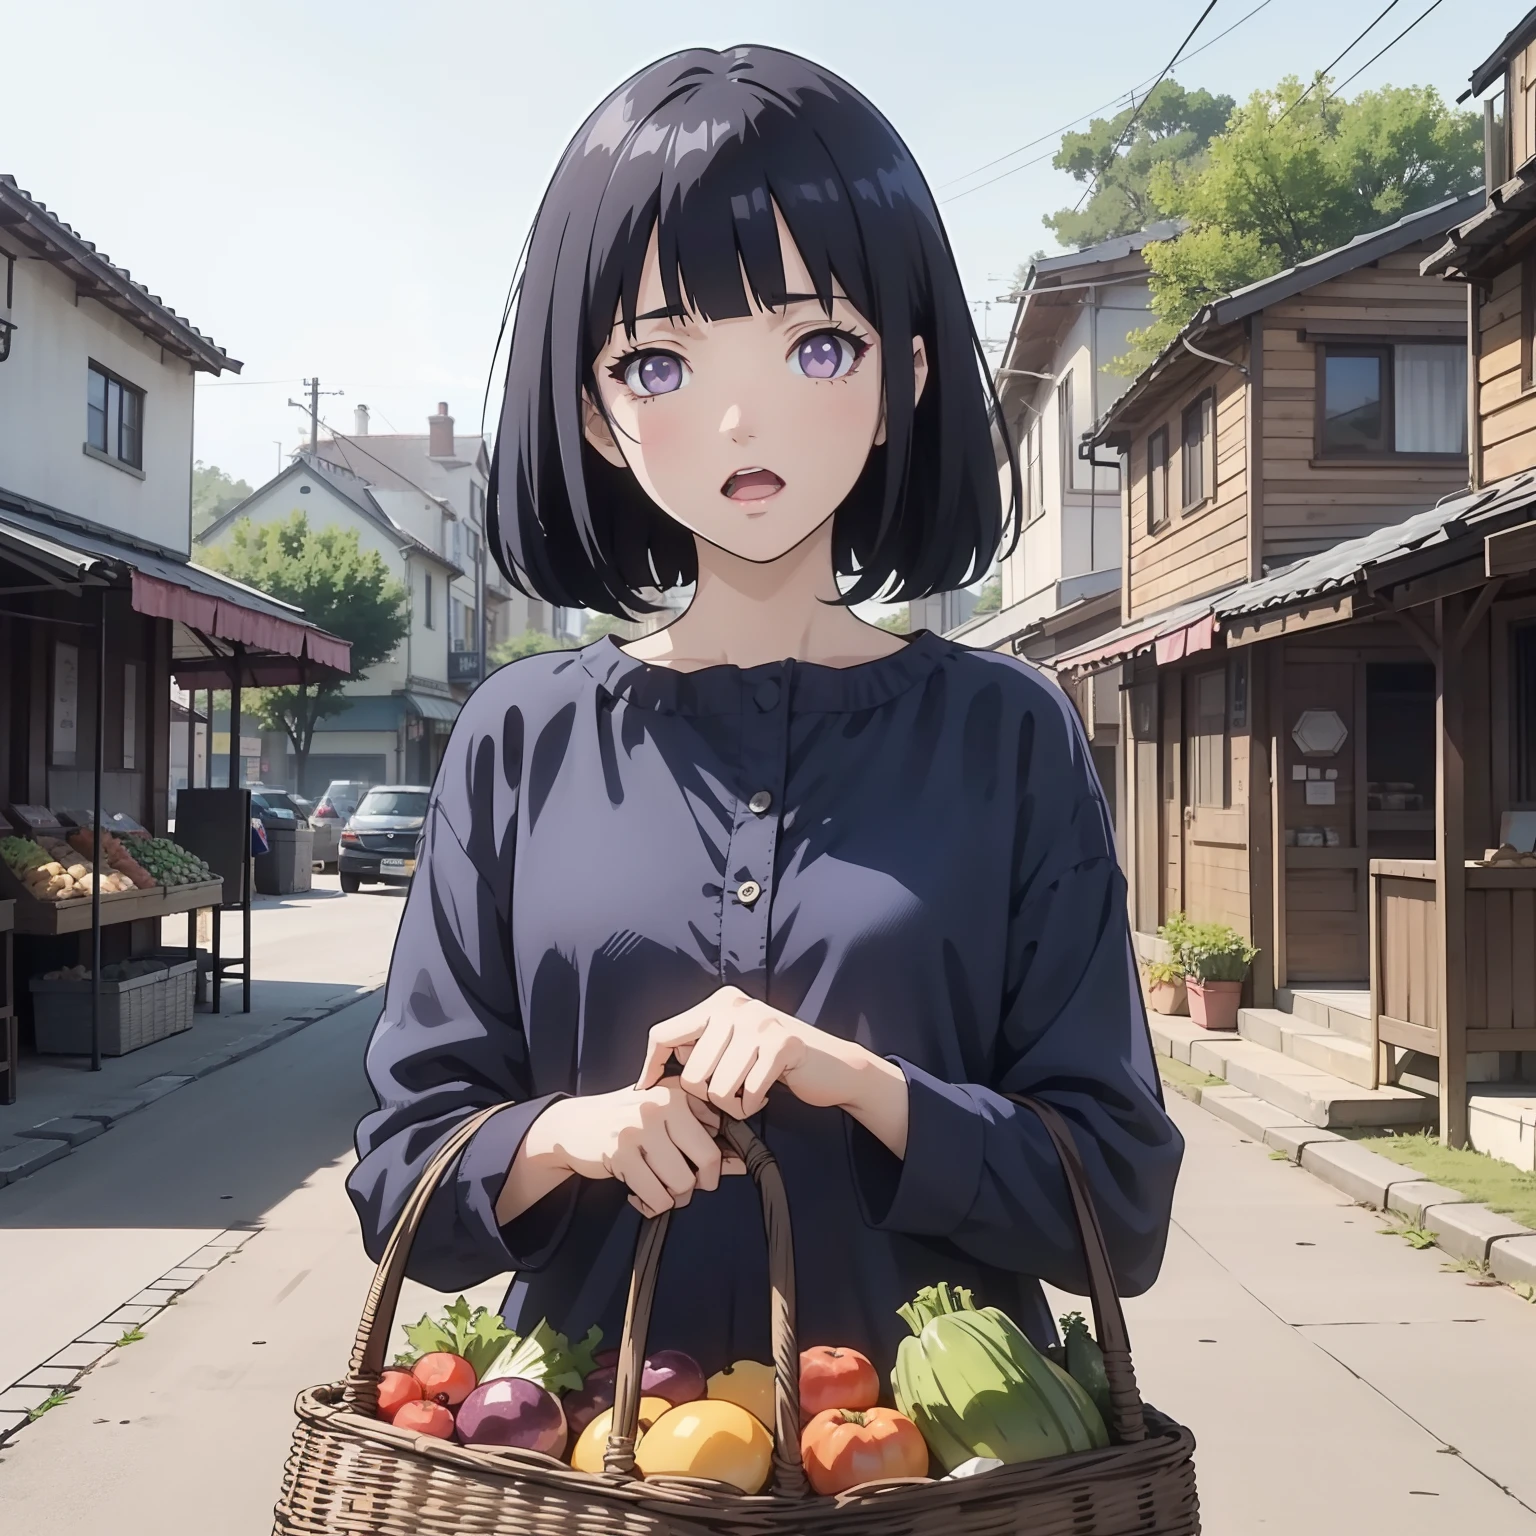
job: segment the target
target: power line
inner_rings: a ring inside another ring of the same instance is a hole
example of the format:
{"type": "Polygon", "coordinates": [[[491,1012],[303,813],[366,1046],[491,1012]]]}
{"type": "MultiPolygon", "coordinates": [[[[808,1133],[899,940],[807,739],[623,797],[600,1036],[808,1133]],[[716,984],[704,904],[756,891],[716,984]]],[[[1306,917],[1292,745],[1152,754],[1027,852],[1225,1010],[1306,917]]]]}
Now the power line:
{"type": "Polygon", "coordinates": [[[1288,115],[1302,104],[1312,92],[1351,51],[1399,4],[1401,0],[1390,0],[1384,9],[1327,65],[1315,74],[1312,82],[1295,101],[1283,111],[1272,126],[1277,127],[1288,115]]]}
{"type": "MultiPolygon", "coordinates": [[[[1219,0],[1210,0],[1180,46],[1136,108],[1112,149],[1106,163],[1106,168],[1114,163],[1114,158],[1134,127],[1151,96],[1162,81],[1172,70],[1204,21],[1215,7],[1219,0]]],[[[1073,210],[1078,212],[1086,200],[1096,190],[1101,175],[1096,171],[1092,180],[1084,190],[1073,210]]]]}
{"type": "MultiPolygon", "coordinates": [[[[935,190],[943,191],[1057,136],[1111,108],[1134,102],[1136,91],[1160,77],[1152,76],[1125,92],[1071,121],[939,185],[935,190]]],[[[1271,4],[1273,0],[1261,0],[1258,4],[1228,27],[1187,55],[1185,62],[1208,50],[1271,4]]],[[[1026,167],[1017,166],[1002,174],[1006,176],[1026,167]]],[[[980,186],[989,185],[1002,177],[995,177],[980,186]]],[[[1037,164],[1042,156],[1024,164],[1037,164]]],[[[955,195],[961,198],[969,193],[965,192],[955,195]]],[[[968,191],[981,190],[977,186],[968,191]]]]}
{"type": "Polygon", "coordinates": [[[1337,95],[1349,84],[1369,67],[1443,3],[1443,0],[1432,0],[1431,4],[1406,27],[1329,94],[1325,100],[1330,100],[1337,95]]]}

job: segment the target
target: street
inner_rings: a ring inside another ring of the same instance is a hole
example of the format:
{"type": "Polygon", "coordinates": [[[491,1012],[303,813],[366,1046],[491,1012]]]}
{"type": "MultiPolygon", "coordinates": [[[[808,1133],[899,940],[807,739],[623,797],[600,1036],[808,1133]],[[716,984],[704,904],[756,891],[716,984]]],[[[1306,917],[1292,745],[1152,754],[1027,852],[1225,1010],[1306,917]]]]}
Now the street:
{"type": "MultiPolygon", "coordinates": [[[[342,1375],[370,1275],[343,1187],[356,1118],[371,1105],[361,1061],[379,1003],[376,993],[172,1094],[43,1170],[0,1191],[0,1262],[13,1312],[3,1343],[4,1381],[20,1379],[81,1331],[75,1321],[103,1319],[218,1233],[249,1225],[252,1236],[145,1326],[142,1340],[111,1351],[69,1398],[0,1446],[0,1528],[58,1536],[213,1531],[229,1536],[266,1536],[299,1388],[342,1375]]],[[[1489,1536],[1536,1536],[1536,1465],[1530,1456],[1525,1387],[1536,1375],[1536,1311],[1505,1288],[1476,1286],[1440,1268],[1444,1255],[1379,1235],[1380,1220],[1175,1094],[1170,1107],[1189,1143],[1166,1262],[1154,1291],[1127,1304],[1139,1378],[1147,1398],[1194,1429],[1205,1530],[1230,1536],[1266,1531],[1436,1533],[1455,1525],[1489,1536]]],[[[285,982],[364,981],[381,975],[402,902],[391,892],[338,899],[319,891],[258,912],[258,975],[281,970],[285,982]],[[301,941],[281,948],[270,937],[286,932],[301,941]]],[[[411,1286],[399,1314],[414,1320],[434,1299],[411,1286]]],[[[471,1298],[495,1304],[498,1282],[471,1298]]]]}

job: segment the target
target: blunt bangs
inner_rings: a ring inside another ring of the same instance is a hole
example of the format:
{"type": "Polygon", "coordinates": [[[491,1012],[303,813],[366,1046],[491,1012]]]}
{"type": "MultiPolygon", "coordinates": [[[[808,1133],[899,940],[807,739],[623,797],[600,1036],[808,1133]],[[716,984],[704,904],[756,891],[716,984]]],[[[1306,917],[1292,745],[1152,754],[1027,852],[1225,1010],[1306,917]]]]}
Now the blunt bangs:
{"type": "Polygon", "coordinates": [[[828,314],[838,286],[881,338],[887,434],[835,515],[833,545],[837,573],[855,579],[843,602],[920,597],[978,579],[1006,537],[1018,538],[1018,470],[936,204],[908,150],[875,108],[839,78],[792,54],[761,47],[691,50],[662,59],[623,84],[588,118],[563,155],[534,222],[517,282],[510,354],[488,498],[489,545],[512,584],[549,602],[618,614],[651,611],[639,589],[688,584],[698,574],[694,537],[584,441],[583,396],[598,400],[591,371],[618,317],[633,338],[640,285],[653,234],[667,306],[709,322],[782,306],[786,288],[774,209],[779,209],[828,314]],[[993,448],[993,422],[1007,443],[1013,492],[1003,508],[993,448]],[[915,402],[910,349],[921,335],[930,368],[921,402],[915,402]]]}

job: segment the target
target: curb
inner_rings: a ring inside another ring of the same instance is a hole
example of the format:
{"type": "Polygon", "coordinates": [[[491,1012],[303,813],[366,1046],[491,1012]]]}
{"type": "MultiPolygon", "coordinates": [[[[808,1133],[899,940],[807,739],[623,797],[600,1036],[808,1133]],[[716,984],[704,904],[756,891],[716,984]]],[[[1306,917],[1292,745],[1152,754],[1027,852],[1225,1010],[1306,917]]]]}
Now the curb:
{"type": "MultiPolygon", "coordinates": [[[[175,1091],[261,1051],[383,989],[381,983],[333,999],[318,1007],[300,1012],[185,1063],[182,1072],[155,1076],[117,1096],[100,1101],[66,1117],[54,1117],[14,1133],[18,1140],[0,1146],[0,1187],[13,1183],[62,1158],[132,1114],[175,1091]]],[[[6,1411],[0,1400],[0,1417],[6,1411]]],[[[0,1439],[6,1433],[0,1424],[0,1439]]]]}
{"type": "Polygon", "coordinates": [[[261,1227],[226,1229],[43,1363],[24,1373],[15,1385],[0,1391],[0,1451],[8,1447],[16,1434],[53,1407],[67,1402],[79,1389],[81,1380],[103,1359],[124,1345],[124,1334],[145,1327],[214,1268],[243,1247],[261,1227]]]}
{"type": "Polygon", "coordinates": [[[1454,1258],[1486,1266],[1492,1277],[1508,1285],[1536,1287],[1536,1231],[1471,1200],[1456,1190],[1426,1180],[1412,1169],[1361,1147],[1333,1132],[1300,1122],[1290,1113],[1228,1084],[1203,1087],[1162,1078],[1164,1085],[1343,1193],[1355,1202],[1432,1234],[1436,1246],[1454,1258]]]}

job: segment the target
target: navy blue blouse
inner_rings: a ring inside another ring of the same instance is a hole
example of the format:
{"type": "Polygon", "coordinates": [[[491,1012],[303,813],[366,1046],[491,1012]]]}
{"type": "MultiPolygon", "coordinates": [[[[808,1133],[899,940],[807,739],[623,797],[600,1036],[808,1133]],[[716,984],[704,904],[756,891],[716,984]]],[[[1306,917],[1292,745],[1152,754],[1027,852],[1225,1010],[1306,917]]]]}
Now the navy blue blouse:
{"type": "MultiPolygon", "coordinates": [[[[800,1343],[854,1346],[887,1372],[906,1329],[895,1308],[940,1279],[971,1287],[1043,1341],[1051,1326],[1037,1278],[1079,1293],[1087,1288],[1064,1180],[1043,1127],[1004,1093],[1038,1094],[1058,1107],[1076,1132],[1123,1293],[1147,1289],[1160,1268],[1183,1141],[1164,1112],[1129,945],[1124,886],[1101,793],[1077,719],[1063,695],[1022,662],[918,633],[897,654],[843,669],[792,661],[681,672],[631,659],[613,640],[523,659],[492,674],[462,709],[440,770],[366,1068],[380,1104],[360,1122],[350,1192],[375,1259],[425,1162],[455,1124],[480,1107],[508,1104],[477,1133],[427,1212],[409,1266],[414,1279],[451,1292],[515,1270],[503,1315],[516,1330],[545,1318],[574,1336],[596,1323],[617,1342],[640,1220],[617,1182],[573,1179],[504,1228],[494,1218],[495,1201],[529,1124],[559,1096],[608,1092],[636,1080],[650,1028],[728,984],[898,1063],[909,1085],[909,1144],[899,1160],[842,1111],[807,1107],[778,1087],[754,1125],[781,1163],[794,1220],[800,1343]]],[[[736,1359],[771,1360],[765,1237],[751,1181],[731,1176],[671,1218],[649,1347],[686,1349],[712,1371],[736,1359]]]]}

